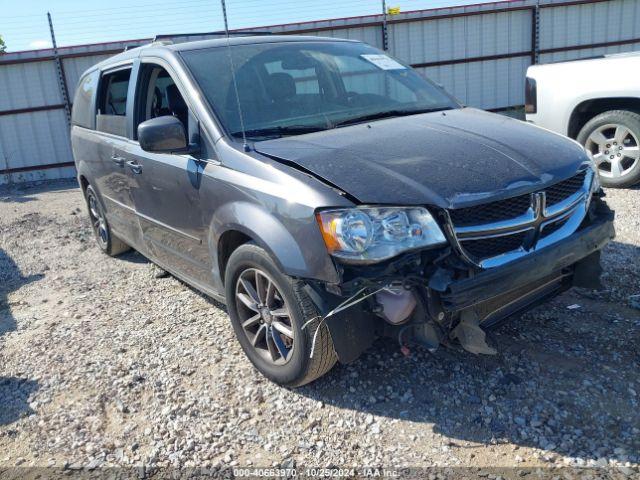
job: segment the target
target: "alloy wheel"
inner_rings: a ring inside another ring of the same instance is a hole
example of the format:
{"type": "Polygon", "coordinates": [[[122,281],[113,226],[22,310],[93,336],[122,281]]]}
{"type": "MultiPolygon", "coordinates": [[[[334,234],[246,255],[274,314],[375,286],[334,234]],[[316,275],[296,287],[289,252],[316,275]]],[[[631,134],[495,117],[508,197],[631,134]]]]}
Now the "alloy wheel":
{"type": "Polygon", "coordinates": [[[625,126],[620,124],[606,124],[595,129],[588,137],[585,147],[591,155],[597,166],[601,176],[612,178],[619,178],[624,176],[630,172],[640,160],[640,144],[638,137],[632,130],[625,126]]]}
{"type": "Polygon", "coordinates": [[[93,193],[89,191],[88,198],[89,212],[92,225],[98,241],[103,248],[107,248],[109,240],[109,234],[108,229],[104,215],[98,201],[93,193]]]}
{"type": "Polygon", "coordinates": [[[292,324],[290,311],[281,293],[269,275],[263,271],[256,268],[245,269],[239,276],[235,288],[236,304],[241,325],[251,345],[262,358],[275,365],[283,365],[291,359],[294,346],[294,330],[292,324]]]}

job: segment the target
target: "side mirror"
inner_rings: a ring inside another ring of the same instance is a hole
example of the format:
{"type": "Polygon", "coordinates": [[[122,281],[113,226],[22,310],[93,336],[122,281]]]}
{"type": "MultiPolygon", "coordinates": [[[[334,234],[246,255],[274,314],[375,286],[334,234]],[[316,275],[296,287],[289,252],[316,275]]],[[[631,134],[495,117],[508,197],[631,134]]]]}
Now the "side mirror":
{"type": "Polygon", "coordinates": [[[140,123],[138,127],[138,138],[141,148],[145,151],[157,153],[188,153],[192,151],[188,143],[184,126],[180,120],[173,116],[160,116],[140,123]]]}

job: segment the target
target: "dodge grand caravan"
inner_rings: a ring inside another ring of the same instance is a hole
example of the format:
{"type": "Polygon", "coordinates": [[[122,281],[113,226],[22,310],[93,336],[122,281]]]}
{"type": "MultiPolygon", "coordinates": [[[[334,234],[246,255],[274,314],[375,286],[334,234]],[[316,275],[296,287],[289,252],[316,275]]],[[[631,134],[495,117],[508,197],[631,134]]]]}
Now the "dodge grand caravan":
{"type": "Polygon", "coordinates": [[[389,336],[404,346],[414,342],[434,350],[439,344],[455,344],[478,355],[496,352],[486,341],[485,329],[554,296],[572,286],[598,287],[600,274],[599,251],[614,235],[611,212],[605,204],[592,161],[580,145],[559,135],[513,119],[462,106],[445,91],[400,62],[361,42],[315,37],[265,36],[201,41],[176,45],[154,44],[121,53],[89,69],[81,78],[73,106],[71,139],[77,171],[99,247],[110,256],[134,248],[176,277],[226,304],[238,341],[251,362],[268,378],[288,386],[304,385],[327,372],[337,362],[352,362],[380,336],[389,336]]]}

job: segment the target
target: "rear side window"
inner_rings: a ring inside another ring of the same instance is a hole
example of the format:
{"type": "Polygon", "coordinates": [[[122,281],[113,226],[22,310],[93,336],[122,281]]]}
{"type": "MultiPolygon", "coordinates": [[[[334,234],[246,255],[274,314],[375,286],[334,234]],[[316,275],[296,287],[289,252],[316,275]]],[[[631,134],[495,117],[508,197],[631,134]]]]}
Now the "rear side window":
{"type": "Polygon", "coordinates": [[[94,115],[93,100],[98,83],[99,73],[97,70],[88,74],[81,79],[76,90],[73,103],[72,116],[72,124],[87,128],[94,129],[94,115]]]}
{"type": "Polygon", "coordinates": [[[131,73],[131,68],[126,68],[114,72],[103,74],[100,83],[100,87],[98,99],[98,108],[96,120],[96,126],[97,130],[122,136],[126,136],[126,111],[128,90],[131,73]]]}

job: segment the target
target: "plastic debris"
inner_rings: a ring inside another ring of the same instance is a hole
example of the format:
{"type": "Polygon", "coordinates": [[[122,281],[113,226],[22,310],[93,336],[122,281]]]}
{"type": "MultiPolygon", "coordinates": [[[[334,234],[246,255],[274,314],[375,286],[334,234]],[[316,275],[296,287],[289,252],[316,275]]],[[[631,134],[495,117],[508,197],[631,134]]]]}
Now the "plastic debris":
{"type": "Polygon", "coordinates": [[[496,355],[498,351],[486,343],[486,335],[484,331],[479,325],[480,319],[474,310],[466,310],[461,313],[461,320],[451,333],[452,338],[457,338],[464,349],[469,352],[475,354],[496,355]]]}

